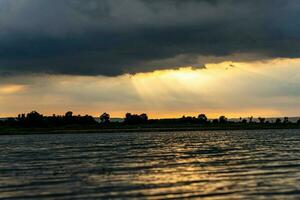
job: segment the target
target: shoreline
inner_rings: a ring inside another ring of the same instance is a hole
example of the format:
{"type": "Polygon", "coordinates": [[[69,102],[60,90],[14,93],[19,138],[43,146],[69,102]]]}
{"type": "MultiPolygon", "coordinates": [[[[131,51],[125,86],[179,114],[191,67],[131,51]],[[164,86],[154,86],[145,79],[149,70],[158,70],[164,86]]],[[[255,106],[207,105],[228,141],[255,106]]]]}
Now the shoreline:
{"type": "Polygon", "coordinates": [[[24,128],[18,129],[0,130],[0,136],[15,135],[34,135],[55,134],[92,134],[115,133],[134,133],[139,132],[143,133],[150,132],[176,132],[187,131],[191,132],[202,131],[227,131],[250,130],[277,130],[300,129],[300,126],[283,126],[277,127],[261,126],[237,127],[227,126],[229,127],[223,126],[225,127],[177,127],[173,128],[165,127],[152,127],[148,128],[144,127],[134,128],[107,128],[101,129],[99,128],[73,129],[29,129],[31,128],[26,129],[24,128]]]}

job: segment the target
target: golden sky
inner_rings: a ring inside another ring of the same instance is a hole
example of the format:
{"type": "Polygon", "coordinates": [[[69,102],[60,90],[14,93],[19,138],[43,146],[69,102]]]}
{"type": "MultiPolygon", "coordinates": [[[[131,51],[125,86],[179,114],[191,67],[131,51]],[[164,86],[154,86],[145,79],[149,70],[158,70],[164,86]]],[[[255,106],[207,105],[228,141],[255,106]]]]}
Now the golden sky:
{"type": "Polygon", "coordinates": [[[27,75],[1,78],[0,83],[0,117],[14,116],[20,113],[34,110],[49,115],[54,113],[62,114],[70,109],[77,114],[90,114],[97,117],[104,112],[108,112],[114,117],[123,117],[126,112],[139,113],[148,113],[151,118],[178,117],[185,115],[197,115],[204,112],[211,118],[223,115],[234,117],[263,116],[267,117],[278,116],[298,116],[300,112],[300,59],[274,59],[270,60],[251,62],[224,62],[212,64],[208,64],[203,68],[182,67],[176,70],[162,70],[146,73],[140,73],[133,75],[123,75],[115,77],[91,76],[27,75]]]}

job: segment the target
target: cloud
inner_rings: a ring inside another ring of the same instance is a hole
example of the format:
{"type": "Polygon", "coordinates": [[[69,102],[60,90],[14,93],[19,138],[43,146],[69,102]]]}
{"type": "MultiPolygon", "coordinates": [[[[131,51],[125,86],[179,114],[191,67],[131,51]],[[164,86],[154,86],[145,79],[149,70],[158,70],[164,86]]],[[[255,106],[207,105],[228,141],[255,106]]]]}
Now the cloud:
{"type": "Polygon", "coordinates": [[[225,62],[218,64],[208,64],[205,69],[182,68],[177,70],[160,70],[149,73],[140,73],[133,75],[124,75],[116,77],[90,76],[74,76],[58,75],[8,77],[0,79],[0,116],[15,116],[20,112],[29,112],[33,109],[51,116],[53,113],[62,114],[69,110],[82,114],[90,114],[97,116],[104,112],[108,112],[113,116],[123,117],[126,112],[141,113],[146,112],[152,117],[179,117],[183,115],[196,115],[200,113],[205,113],[212,117],[223,115],[230,117],[251,116],[297,116],[299,111],[300,89],[300,59],[273,59],[262,62],[225,62]]]}
{"type": "Polygon", "coordinates": [[[25,86],[21,85],[0,85],[0,93],[1,95],[14,94],[19,92],[25,89],[25,86]]]}
{"type": "Polygon", "coordinates": [[[35,73],[87,75],[99,75],[114,76],[126,73],[135,73],[190,65],[201,66],[205,64],[207,60],[240,60],[239,55],[257,55],[250,58],[255,60],[266,58],[286,57],[291,58],[300,57],[300,26],[299,17],[300,2],[296,0],[278,0],[266,1],[256,0],[250,1],[230,0],[226,1],[218,0],[106,0],[0,0],[0,75],[35,73]]]}

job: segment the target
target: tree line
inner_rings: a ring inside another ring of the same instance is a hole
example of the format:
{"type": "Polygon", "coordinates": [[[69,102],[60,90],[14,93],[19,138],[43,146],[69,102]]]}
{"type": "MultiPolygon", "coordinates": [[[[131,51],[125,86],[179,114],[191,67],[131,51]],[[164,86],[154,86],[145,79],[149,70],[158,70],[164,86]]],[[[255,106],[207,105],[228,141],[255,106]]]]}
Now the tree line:
{"type": "MultiPolygon", "coordinates": [[[[233,121],[228,120],[225,116],[221,116],[216,119],[208,119],[205,114],[200,114],[196,117],[184,116],[180,118],[168,119],[149,119],[147,114],[135,114],[127,113],[125,116],[123,121],[119,122],[112,122],[109,114],[105,112],[99,116],[99,122],[93,116],[87,115],[82,116],[80,115],[73,115],[73,112],[69,111],[64,114],[66,115],[59,115],[45,116],[41,114],[36,111],[31,112],[26,114],[20,114],[15,118],[9,118],[3,121],[0,121],[0,125],[5,126],[30,127],[48,127],[71,126],[93,126],[134,125],[153,124],[164,125],[214,125],[237,124],[241,125],[254,124],[275,124],[279,125],[286,124],[295,124],[290,121],[288,117],[282,119],[278,118],[274,121],[269,121],[264,118],[260,117],[255,120],[253,117],[245,118],[240,118],[239,120],[233,121]]],[[[300,125],[300,118],[296,123],[300,125]]]]}

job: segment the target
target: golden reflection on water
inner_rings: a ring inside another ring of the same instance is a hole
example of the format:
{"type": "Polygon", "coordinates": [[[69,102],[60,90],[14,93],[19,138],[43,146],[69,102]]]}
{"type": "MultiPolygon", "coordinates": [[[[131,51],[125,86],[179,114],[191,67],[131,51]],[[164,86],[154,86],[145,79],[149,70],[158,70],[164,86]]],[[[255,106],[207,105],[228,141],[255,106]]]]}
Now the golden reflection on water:
{"type": "MultiPolygon", "coordinates": [[[[268,192],[273,189],[281,192],[290,191],[296,180],[296,174],[300,175],[300,171],[295,168],[284,168],[295,161],[289,159],[285,160],[277,161],[279,152],[274,151],[273,147],[269,147],[262,145],[256,147],[249,145],[250,148],[245,148],[248,144],[257,145],[257,139],[251,137],[247,139],[246,144],[243,138],[239,136],[233,140],[231,136],[221,135],[207,135],[200,139],[194,134],[185,133],[184,137],[196,136],[193,140],[186,141],[182,136],[170,140],[171,138],[164,140],[162,136],[153,140],[156,145],[165,144],[158,148],[147,148],[147,152],[143,151],[134,156],[134,162],[132,162],[132,154],[137,151],[135,149],[131,154],[124,157],[122,162],[115,166],[116,171],[109,172],[104,175],[95,175],[89,176],[89,183],[100,186],[104,184],[110,184],[113,188],[117,182],[122,184],[128,190],[122,191],[111,191],[110,195],[144,196],[150,199],[183,198],[228,199],[240,199],[248,195],[256,195],[257,188],[260,188],[261,192],[268,192]],[[109,182],[103,182],[103,180],[109,180],[109,182]]],[[[135,138],[134,144],[140,143],[144,145],[145,141],[135,138]]]]}
{"type": "Polygon", "coordinates": [[[299,130],[266,130],[260,131],[181,132],[169,133],[125,133],[103,134],[56,135],[4,136],[0,142],[1,149],[5,149],[5,154],[0,154],[0,198],[25,198],[86,199],[121,199],[132,198],[141,199],[193,198],[216,199],[297,199],[300,195],[300,172],[299,168],[300,146],[299,130]]]}

